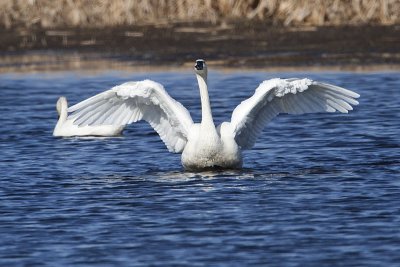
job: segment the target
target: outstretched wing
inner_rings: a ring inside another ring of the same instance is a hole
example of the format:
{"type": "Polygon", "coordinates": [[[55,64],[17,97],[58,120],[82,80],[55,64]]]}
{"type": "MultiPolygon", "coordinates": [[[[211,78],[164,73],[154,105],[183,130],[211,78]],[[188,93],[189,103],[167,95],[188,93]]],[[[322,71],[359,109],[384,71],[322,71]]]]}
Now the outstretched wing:
{"type": "Polygon", "coordinates": [[[74,120],[74,124],[81,126],[88,125],[126,125],[143,119],[148,122],[158,133],[170,152],[182,152],[187,142],[189,128],[194,123],[187,109],[169,95],[161,84],[148,80],[134,82],[128,82],[96,95],[75,105],[70,107],[68,111],[73,113],[68,117],[74,120]]]}
{"type": "Polygon", "coordinates": [[[295,114],[299,114],[321,112],[333,112],[337,111],[345,113],[352,109],[352,105],[356,105],[359,103],[354,99],[360,96],[356,93],[340,87],[329,84],[313,81],[309,79],[301,79],[293,78],[291,79],[273,79],[262,82],[256,90],[253,96],[239,104],[233,112],[230,124],[237,143],[242,149],[249,149],[253,147],[256,140],[259,135],[268,122],[281,113],[295,114]]]}

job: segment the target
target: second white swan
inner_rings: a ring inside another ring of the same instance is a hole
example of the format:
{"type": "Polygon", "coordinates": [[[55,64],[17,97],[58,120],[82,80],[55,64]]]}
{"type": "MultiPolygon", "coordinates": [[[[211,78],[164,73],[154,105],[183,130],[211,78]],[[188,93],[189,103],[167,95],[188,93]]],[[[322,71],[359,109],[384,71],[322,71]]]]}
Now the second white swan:
{"type": "Polygon", "coordinates": [[[74,123],[81,126],[110,124],[115,125],[123,125],[132,123],[143,119],[148,122],[160,136],[170,152],[182,153],[182,164],[186,170],[194,170],[216,168],[240,168],[242,164],[242,150],[252,148],[266,124],[280,113],[299,114],[319,112],[333,112],[337,111],[345,113],[352,109],[352,105],[357,105],[358,94],[349,90],[329,84],[313,81],[309,79],[273,79],[262,82],[256,90],[253,96],[239,104],[234,110],[230,121],[215,127],[212,115],[207,84],[207,67],[204,60],[196,60],[195,69],[200,91],[202,114],[201,123],[194,123],[187,109],[170,97],[161,84],[148,80],[125,83],[83,101],[69,108],[70,116],[74,123]]]}
{"type": "Polygon", "coordinates": [[[99,136],[104,137],[119,136],[124,129],[125,125],[110,125],[88,126],[78,126],[73,124],[73,120],[68,119],[67,115],[68,103],[66,97],[60,97],[57,102],[56,107],[58,114],[59,118],[53,132],[53,136],[60,137],[86,136],[99,136]]]}

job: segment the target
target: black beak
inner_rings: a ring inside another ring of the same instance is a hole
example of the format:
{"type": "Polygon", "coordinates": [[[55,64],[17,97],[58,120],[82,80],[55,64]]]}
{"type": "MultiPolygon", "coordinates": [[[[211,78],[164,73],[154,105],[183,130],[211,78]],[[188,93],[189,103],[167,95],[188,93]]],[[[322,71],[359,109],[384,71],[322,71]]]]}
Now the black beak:
{"type": "Polygon", "coordinates": [[[204,62],[202,61],[196,61],[195,69],[198,70],[203,70],[204,66],[204,62]]]}

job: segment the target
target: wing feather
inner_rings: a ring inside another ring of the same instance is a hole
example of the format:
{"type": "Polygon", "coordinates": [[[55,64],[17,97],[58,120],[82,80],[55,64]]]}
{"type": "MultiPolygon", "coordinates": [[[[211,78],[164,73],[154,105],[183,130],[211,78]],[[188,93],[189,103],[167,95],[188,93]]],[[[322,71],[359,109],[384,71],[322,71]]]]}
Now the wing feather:
{"type": "Polygon", "coordinates": [[[170,97],[161,84],[148,80],[137,82],[130,82],[122,84],[102,93],[98,94],[83,101],[69,108],[68,111],[72,113],[69,117],[74,120],[74,124],[81,125],[123,125],[132,123],[143,119],[149,123],[160,136],[163,141],[171,152],[182,152],[187,142],[188,134],[190,128],[193,122],[188,111],[181,104],[170,97]]]}
{"type": "Polygon", "coordinates": [[[280,113],[297,114],[301,114],[319,112],[333,112],[337,111],[345,113],[353,109],[351,105],[357,105],[359,94],[349,90],[330,84],[313,81],[309,79],[304,79],[292,78],[290,79],[274,79],[262,82],[256,90],[253,96],[239,104],[233,112],[230,124],[233,133],[234,133],[237,144],[243,149],[247,149],[251,148],[267,123],[280,113]]]}
{"type": "Polygon", "coordinates": [[[86,114],[85,115],[80,117],[79,119],[79,123],[86,124],[87,121],[87,124],[90,124],[90,122],[92,119],[94,114],[95,114],[102,109],[102,105],[106,102],[104,101],[99,101],[99,103],[97,103],[92,107],[88,107],[87,110],[88,110],[86,114]]]}
{"type": "Polygon", "coordinates": [[[99,112],[101,115],[99,118],[99,119],[94,120],[93,123],[95,125],[103,125],[107,124],[107,119],[115,113],[113,112],[119,108],[119,105],[115,104],[107,104],[103,106],[101,113],[99,112]]]}

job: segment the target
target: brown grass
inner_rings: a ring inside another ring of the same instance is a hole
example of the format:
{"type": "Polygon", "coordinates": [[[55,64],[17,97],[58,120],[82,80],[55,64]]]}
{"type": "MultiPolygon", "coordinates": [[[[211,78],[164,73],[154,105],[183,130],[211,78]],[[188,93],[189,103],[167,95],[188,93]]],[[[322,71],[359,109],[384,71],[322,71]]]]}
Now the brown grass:
{"type": "Polygon", "coordinates": [[[45,28],[54,28],[74,26],[85,27],[96,27],[128,25],[198,21],[215,23],[228,19],[246,19],[268,21],[279,24],[288,25],[309,25],[313,26],[326,25],[345,25],[378,24],[390,25],[400,23],[400,0],[174,0],[62,0],[0,0],[0,27],[11,28],[17,26],[27,27],[38,26],[45,28]]]}

